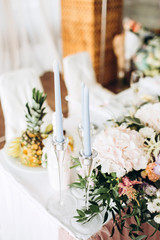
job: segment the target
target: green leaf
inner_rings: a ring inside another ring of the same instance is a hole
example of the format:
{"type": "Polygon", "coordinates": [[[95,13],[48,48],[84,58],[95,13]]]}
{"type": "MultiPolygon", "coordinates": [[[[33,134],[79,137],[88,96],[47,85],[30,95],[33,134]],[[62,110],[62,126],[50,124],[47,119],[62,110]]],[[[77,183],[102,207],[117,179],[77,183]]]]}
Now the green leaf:
{"type": "Polygon", "coordinates": [[[84,184],[83,186],[80,182],[75,182],[71,184],[70,183],[70,187],[73,187],[83,189],[84,188],[84,184]]]}
{"type": "MultiPolygon", "coordinates": [[[[100,200],[104,200],[102,199],[107,200],[107,202],[110,202],[110,196],[107,194],[101,194],[103,195],[99,195],[96,199],[95,197],[95,201],[100,200]]],[[[108,204],[109,206],[109,203],[108,204]]]]}
{"type": "Polygon", "coordinates": [[[110,201],[111,199],[109,195],[109,193],[106,198],[108,205],[110,205],[110,201]]]}
{"type": "Polygon", "coordinates": [[[97,194],[100,194],[108,192],[108,189],[104,187],[102,187],[100,188],[95,190],[96,195],[97,194]]]}
{"type": "Polygon", "coordinates": [[[114,198],[117,198],[119,196],[118,192],[114,189],[112,191],[114,198]]]}
{"type": "Polygon", "coordinates": [[[71,169],[75,168],[81,165],[77,164],[74,164],[76,165],[73,165],[69,168],[71,169]]]}
{"type": "Polygon", "coordinates": [[[150,236],[150,237],[154,236],[154,235],[158,230],[159,229],[155,229],[155,230],[150,236]]]}
{"type": "Polygon", "coordinates": [[[26,103],[26,107],[28,112],[31,117],[32,115],[30,111],[29,105],[30,104],[26,103]]]}
{"type": "Polygon", "coordinates": [[[90,200],[89,203],[92,203],[90,204],[98,206],[97,202],[95,201],[90,200]]]}
{"type": "Polygon", "coordinates": [[[121,228],[122,230],[125,224],[125,220],[124,220],[122,221],[121,222],[121,228]]]}
{"type": "Polygon", "coordinates": [[[115,214],[113,210],[110,212],[112,212],[112,216],[114,223],[115,221],[115,214]]]}
{"type": "Polygon", "coordinates": [[[147,237],[147,235],[142,235],[137,237],[133,240],[139,240],[143,239],[147,237]]]}
{"type": "Polygon", "coordinates": [[[133,233],[133,235],[135,238],[139,236],[137,233],[133,233]]]}
{"type": "Polygon", "coordinates": [[[78,216],[85,217],[85,213],[81,210],[78,210],[77,208],[77,213],[80,215],[78,216]]]}
{"type": "Polygon", "coordinates": [[[91,205],[90,208],[93,213],[98,212],[99,212],[99,206],[93,205],[91,205]]]}
{"type": "Polygon", "coordinates": [[[118,214],[120,215],[120,213],[117,208],[113,207],[114,211],[118,214]]]}
{"type": "Polygon", "coordinates": [[[110,238],[111,237],[114,235],[115,229],[113,226],[112,230],[110,238]]]}
{"type": "Polygon", "coordinates": [[[113,179],[112,184],[113,187],[117,186],[117,180],[115,179],[113,179]]]}
{"type": "Polygon", "coordinates": [[[46,114],[44,111],[45,107],[41,109],[42,105],[43,104],[45,100],[47,95],[42,92],[41,92],[35,88],[33,88],[32,91],[32,107],[29,106],[29,103],[26,103],[26,105],[27,111],[25,116],[27,123],[29,120],[29,124],[27,125],[27,129],[34,132],[40,132],[40,126],[41,126],[43,122],[42,120],[43,118],[46,114]]]}
{"type": "Polygon", "coordinates": [[[139,227],[141,225],[140,222],[140,221],[137,215],[134,216],[136,221],[139,227]]]}
{"type": "Polygon", "coordinates": [[[122,230],[116,220],[116,225],[119,232],[122,234],[122,230]]]}
{"type": "Polygon", "coordinates": [[[107,221],[108,217],[108,213],[107,210],[104,216],[104,220],[103,223],[105,223],[107,221]]]}
{"type": "Polygon", "coordinates": [[[32,96],[34,100],[36,100],[35,95],[35,88],[33,88],[32,92],[32,96]]]}
{"type": "Polygon", "coordinates": [[[79,222],[83,222],[87,220],[87,217],[83,217],[85,218],[82,218],[76,221],[79,222]]]}
{"type": "Polygon", "coordinates": [[[129,122],[138,124],[142,124],[141,123],[139,118],[127,116],[127,117],[124,118],[129,122]]]}
{"type": "Polygon", "coordinates": [[[127,210],[127,211],[128,216],[131,212],[130,205],[127,210]]]}
{"type": "Polygon", "coordinates": [[[81,162],[80,164],[79,158],[75,158],[72,156],[71,155],[71,159],[73,163],[73,164],[70,168],[70,169],[80,166],[81,168],[81,162]]]}
{"type": "Polygon", "coordinates": [[[158,229],[160,231],[159,223],[158,225],[153,219],[152,221],[148,221],[149,224],[156,229],[158,229]]]}
{"type": "Polygon", "coordinates": [[[116,172],[112,172],[111,175],[112,177],[116,178],[116,172]]]}
{"type": "Polygon", "coordinates": [[[135,224],[130,224],[130,227],[134,229],[137,229],[137,225],[135,224]]]}

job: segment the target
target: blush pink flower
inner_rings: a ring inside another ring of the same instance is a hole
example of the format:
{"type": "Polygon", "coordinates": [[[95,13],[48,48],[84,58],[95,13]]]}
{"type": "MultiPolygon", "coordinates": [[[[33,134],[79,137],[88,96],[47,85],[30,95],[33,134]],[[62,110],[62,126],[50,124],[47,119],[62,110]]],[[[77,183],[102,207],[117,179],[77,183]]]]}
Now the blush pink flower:
{"type": "Polygon", "coordinates": [[[155,104],[148,103],[150,104],[146,104],[143,106],[136,112],[135,117],[139,118],[143,124],[152,128],[158,133],[160,132],[160,103],[153,103],[155,104]]]}
{"type": "Polygon", "coordinates": [[[117,177],[121,177],[123,176],[134,169],[138,171],[138,170],[145,169],[147,165],[148,161],[147,156],[144,150],[144,138],[141,136],[142,135],[134,130],[127,129],[122,127],[112,128],[114,127],[108,127],[107,129],[102,131],[96,138],[93,146],[96,151],[98,152],[98,156],[96,160],[97,161],[97,165],[101,165],[101,169],[102,173],[107,173],[109,174],[116,171],[117,177]]]}
{"type": "MultiPolygon", "coordinates": [[[[137,201],[136,197],[137,193],[137,191],[132,187],[137,184],[142,184],[142,182],[135,180],[132,181],[127,177],[126,176],[122,178],[122,182],[118,184],[120,185],[118,185],[119,187],[119,191],[118,191],[120,196],[125,195],[127,196],[129,200],[133,200],[132,199],[136,201],[137,201]]],[[[139,204],[138,201],[137,203],[139,204]]]]}

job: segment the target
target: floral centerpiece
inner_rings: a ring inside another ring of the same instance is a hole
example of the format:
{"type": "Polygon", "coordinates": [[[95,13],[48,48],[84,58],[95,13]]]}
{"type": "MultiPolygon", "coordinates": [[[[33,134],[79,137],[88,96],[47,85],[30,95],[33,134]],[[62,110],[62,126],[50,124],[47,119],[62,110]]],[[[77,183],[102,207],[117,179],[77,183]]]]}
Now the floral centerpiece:
{"type": "Polygon", "coordinates": [[[134,239],[146,239],[147,237],[144,232],[140,237],[138,233],[143,232],[141,227],[142,223],[150,223],[155,229],[154,233],[160,229],[160,145],[160,103],[157,98],[154,103],[145,103],[141,104],[132,116],[125,116],[122,121],[113,120],[112,125],[107,127],[96,136],[93,147],[98,153],[98,155],[94,162],[94,169],[90,177],[84,177],[83,170],[78,160],[74,158],[75,166],[79,168],[78,180],[72,184],[73,187],[84,188],[88,182],[90,185],[90,194],[89,208],[76,210],[79,215],[75,216],[78,222],[85,222],[90,221],[90,219],[101,212],[104,212],[104,223],[108,218],[109,212],[111,213],[114,222],[112,232],[113,236],[116,226],[121,234],[124,227],[129,230],[129,238],[134,239]],[[134,219],[134,223],[127,225],[127,219],[133,217],[134,219]]]}

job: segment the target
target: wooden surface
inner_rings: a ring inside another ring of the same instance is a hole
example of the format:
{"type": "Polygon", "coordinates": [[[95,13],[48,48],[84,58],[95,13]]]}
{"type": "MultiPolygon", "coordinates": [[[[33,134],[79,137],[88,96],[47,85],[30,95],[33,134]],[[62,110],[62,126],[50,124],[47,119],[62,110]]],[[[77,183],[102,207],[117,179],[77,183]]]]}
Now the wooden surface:
{"type": "MultiPolygon", "coordinates": [[[[44,88],[44,90],[47,94],[47,100],[49,105],[52,109],[53,110],[55,109],[54,102],[54,75],[52,72],[48,72],[41,76],[42,83],[44,88]]],[[[66,118],[67,117],[68,109],[67,102],[65,101],[65,97],[67,94],[67,89],[66,89],[64,81],[61,78],[61,86],[62,104],[62,108],[63,114],[66,118]]],[[[4,137],[5,132],[4,119],[2,109],[0,103],[0,139],[3,135],[4,137]]],[[[114,83],[107,86],[107,88],[108,88],[112,91],[116,93],[119,92],[124,89],[125,86],[121,85],[119,85],[114,83]]],[[[4,142],[0,142],[0,147],[1,149],[4,145],[4,142]]]]}

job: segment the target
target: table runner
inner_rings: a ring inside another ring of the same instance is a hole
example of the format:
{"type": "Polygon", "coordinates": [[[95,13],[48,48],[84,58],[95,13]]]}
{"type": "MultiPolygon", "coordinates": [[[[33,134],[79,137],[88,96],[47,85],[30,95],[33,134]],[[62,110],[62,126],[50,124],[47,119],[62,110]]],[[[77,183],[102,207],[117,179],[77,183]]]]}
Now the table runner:
{"type": "MultiPolygon", "coordinates": [[[[87,240],[129,240],[129,236],[128,235],[129,231],[125,228],[124,227],[123,234],[122,236],[116,228],[113,236],[111,237],[110,238],[111,234],[113,225],[113,221],[112,219],[104,225],[101,229],[100,231],[99,231],[94,235],[87,240]]],[[[146,235],[151,236],[152,234],[155,230],[152,226],[147,223],[143,224],[142,225],[143,233],[140,233],[140,235],[146,235]]],[[[60,228],[59,233],[59,240],[78,240],[74,238],[75,237],[70,236],[68,232],[67,232],[62,228],[60,228]]],[[[147,240],[159,240],[160,238],[160,232],[158,231],[152,237],[148,237],[147,240]]],[[[135,222],[133,217],[129,219],[127,219],[127,223],[130,224],[134,224],[135,222]]]]}

